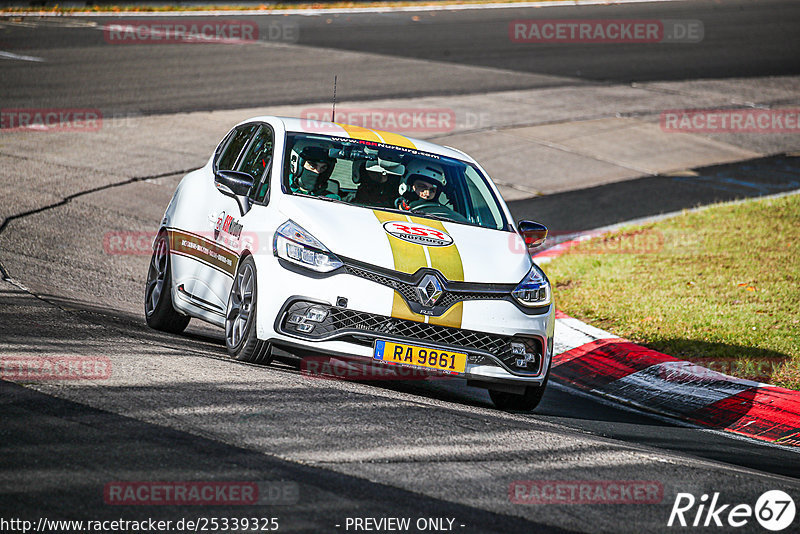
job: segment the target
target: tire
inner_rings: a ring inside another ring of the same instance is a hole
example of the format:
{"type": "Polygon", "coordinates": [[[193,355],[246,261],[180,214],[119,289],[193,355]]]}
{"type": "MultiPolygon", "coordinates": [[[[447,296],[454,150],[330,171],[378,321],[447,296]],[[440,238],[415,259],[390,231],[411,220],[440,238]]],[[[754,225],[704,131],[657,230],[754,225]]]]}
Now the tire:
{"type": "Polygon", "coordinates": [[[493,390],[489,390],[490,398],[498,409],[505,411],[514,411],[529,412],[534,410],[539,404],[544,394],[549,376],[549,370],[548,374],[541,386],[526,386],[524,395],[514,394],[493,390]]]}
{"type": "Polygon", "coordinates": [[[257,339],[256,316],[257,300],[258,292],[255,262],[251,256],[247,255],[240,261],[232,284],[226,310],[225,329],[225,335],[226,347],[231,357],[240,361],[268,365],[272,360],[271,343],[257,339]]]}
{"type": "Polygon", "coordinates": [[[191,318],[176,311],[173,305],[171,290],[172,283],[171,278],[171,266],[169,250],[169,242],[165,233],[160,233],[156,240],[148,271],[144,302],[145,316],[148,326],[154,329],[171,333],[181,333],[187,326],[191,318]]]}

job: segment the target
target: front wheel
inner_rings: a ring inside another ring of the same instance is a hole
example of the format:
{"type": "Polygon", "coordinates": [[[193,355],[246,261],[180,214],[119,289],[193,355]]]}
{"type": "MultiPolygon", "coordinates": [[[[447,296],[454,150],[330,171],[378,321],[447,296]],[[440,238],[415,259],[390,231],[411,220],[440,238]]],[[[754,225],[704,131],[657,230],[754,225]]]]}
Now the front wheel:
{"type": "Polygon", "coordinates": [[[256,316],[256,308],[258,293],[255,262],[251,256],[247,256],[240,261],[232,284],[226,311],[225,328],[225,337],[227,350],[234,359],[246,362],[268,364],[272,360],[270,343],[257,339],[256,316]]]}
{"type": "Polygon", "coordinates": [[[172,302],[169,245],[166,234],[162,233],[157,237],[148,272],[145,293],[145,301],[144,305],[146,321],[151,328],[172,333],[180,333],[185,329],[190,321],[190,317],[178,313],[174,308],[172,302]]]}
{"type": "Polygon", "coordinates": [[[542,398],[546,388],[547,378],[540,386],[526,386],[524,394],[513,394],[505,392],[493,390],[489,390],[490,398],[498,409],[506,411],[518,411],[529,412],[535,409],[539,404],[542,398]]]}

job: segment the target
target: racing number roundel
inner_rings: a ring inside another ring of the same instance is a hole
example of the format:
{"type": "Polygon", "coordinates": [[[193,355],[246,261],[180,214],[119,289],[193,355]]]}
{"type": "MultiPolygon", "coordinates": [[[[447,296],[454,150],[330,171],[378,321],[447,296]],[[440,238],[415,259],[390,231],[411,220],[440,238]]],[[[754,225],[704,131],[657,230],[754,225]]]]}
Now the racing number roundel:
{"type": "Polygon", "coordinates": [[[388,221],[383,226],[387,233],[399,239],[416,244],[430,246],[447,246],[453,244],[453,239],[446,233],[431,227],[415,223],[404,221],[388,221]]]}

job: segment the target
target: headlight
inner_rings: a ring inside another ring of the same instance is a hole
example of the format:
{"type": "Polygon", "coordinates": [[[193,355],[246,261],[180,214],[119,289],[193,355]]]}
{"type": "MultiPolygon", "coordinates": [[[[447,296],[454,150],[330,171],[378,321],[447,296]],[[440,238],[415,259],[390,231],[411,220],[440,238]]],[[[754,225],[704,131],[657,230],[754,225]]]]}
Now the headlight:
{"type": "Polygon", "coordinates": [[[526,276],[512,292],[512,296],[522,305],[528,307],[543,307],[551,304],[551,292],[549,283],[544,273],[538,266],[534,264],[526,276]]]}
{"type": "Polygon", "coordinates": [[[300,226],[289,220],[279,227],[275,234],[273,246],[275,255],[284,260],[320,272],[330,272],[340,267],[344,264],[318,240],[300,226]]]}

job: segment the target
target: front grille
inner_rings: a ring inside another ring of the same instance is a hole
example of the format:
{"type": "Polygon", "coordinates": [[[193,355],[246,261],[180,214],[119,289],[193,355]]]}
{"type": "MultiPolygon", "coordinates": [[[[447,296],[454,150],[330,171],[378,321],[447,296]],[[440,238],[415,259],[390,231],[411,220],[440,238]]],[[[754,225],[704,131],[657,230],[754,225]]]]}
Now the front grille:
{"type": "Polygon", "coordinates": [[[444,345],[469,354],[471,363],[480,363],[487,355],[496,356],[509,371],[521,374],[537,374],[541,366],[542,344],[540,339],[536,338],[513,336],[504,336],[395,318],[343,308],[325,306],[303,301],[296,301],[289,306],[282,320],[282,330],[292,335],[321,340],[348,336],[354,340],[366,344],[377,338],[390,338],[425,344],[444,345]],[[305,315],[310,307],[316,307],[328,309],[328,315],[324,321],[316,324],[313,331],[306,333],[295,332],[287,323],[287,319],[294,314],[305,315]],[[518,356],[512,353],[512,342],[525,344],[526,352],[535,356],[535,360],[522,366],[517,365],[518,356]]]}
{"type": "Polygon", "coordinates": [[[445,291],[437,304],[448,308],[457,302],[471,300],[502,300],[506,298],[507,294],[501,293],[480,293],[452,291],[445,291]]]}
{"type": "Polygon", "coordinates": [[[416,295],[414,285],[396,280],[383,275],[348,265],[345,268],[347,273],[356,276],[390,287],[397,291],[407,302],[416,302],[416,295]]]}
{"type": "MultiPolygon", "coordinates": [[[[408,282],[347,264],[345,269],[348,274],[360,277],[394,289],[402,296],[407,303],[414,305],[419,303],[415,288],[419,280],[409,281],[408,282]]],[[[436,304],[436,308],[445,311],[458,302],[470,300],[505,300],[511,291],[504,289],[492,292],[480,291],[466,291],[445,287],[442,295],[436,304]]],[[[415,278],[421,279],[424,274],[414,275],[415,278]]],[[[411,274],[405,276],[411,279],[411,274]]]]}

